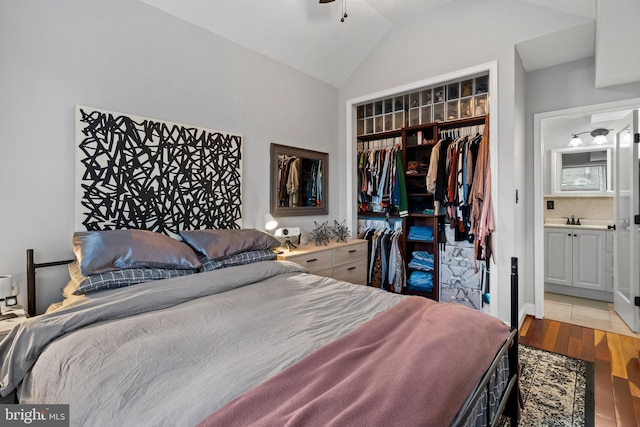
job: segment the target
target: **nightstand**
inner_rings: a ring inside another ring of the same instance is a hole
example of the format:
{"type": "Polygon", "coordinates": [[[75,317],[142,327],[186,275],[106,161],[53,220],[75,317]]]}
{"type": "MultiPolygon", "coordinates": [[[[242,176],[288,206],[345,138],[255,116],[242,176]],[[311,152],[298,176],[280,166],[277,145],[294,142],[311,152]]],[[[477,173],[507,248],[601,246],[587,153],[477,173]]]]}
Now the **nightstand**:
{"type": "Polygon", "coordinates": [[[326,246],[317,246],[312,243],[299,246],[291,251],[284,249],[282,253],[277,255],[277,260],[286,260],[295,262],[308,268],[311,273],[357,284],[366,285],[367,271],[367,259],[368,241],[359,239],[349,239],[346,243],[340,242],[331,242],[326,246]]]}
{"type": "Polygon", "coordinates": [[[12,313],[17,316],[4,320],[0,320],[0,340],[2,340],[13,328],[15,326],[22,323],[28,316],[23,308],[7,308],[3,307],[2,311],[2,315],[12,313]]]}
{"type": "MultiPolygon", "coordinates": [[[[23,308],[15,308],[13,307],[9,308],[3,307],[2,312],[3,315],[11,313],[15,314],[17,316],[11,318],[0,321],[0,342],[4,339],[15,326],[21,324],[28,316],[23,308]]],[[[13,404],[18,403],[16,392],[15,390],[8,395],[4,397],[0,397],[0,404],[13,404]]]]}

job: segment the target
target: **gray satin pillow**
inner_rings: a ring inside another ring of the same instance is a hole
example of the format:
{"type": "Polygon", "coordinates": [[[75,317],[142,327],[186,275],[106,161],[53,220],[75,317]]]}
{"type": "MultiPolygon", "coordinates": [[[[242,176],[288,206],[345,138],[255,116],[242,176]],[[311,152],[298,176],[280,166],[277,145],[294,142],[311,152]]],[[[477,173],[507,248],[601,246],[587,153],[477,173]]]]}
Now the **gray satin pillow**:
{"type": "Polygon", "coordinates": [[[196,270],[200,267],[201,263],[198,257],[189,246],[184,243],[165,235],[145,230],[107,230],[105,231],[97,231],[75,232],[73,238],[73,248],[76,259],[83,275],[87,276],[104,272],[128,268],[158,268],[196,270]]]}
{"type": "Polygon", "coordinates": [[[197,252],[211,260],[229,256],[250,250],[271,249],[279,246],[280,242],[272,236],[264,232],[253,229],[222,229],[220,230],[208,229],[203,230],[181,231],[180,235],[186,243],[190,246],[197,252]]]}

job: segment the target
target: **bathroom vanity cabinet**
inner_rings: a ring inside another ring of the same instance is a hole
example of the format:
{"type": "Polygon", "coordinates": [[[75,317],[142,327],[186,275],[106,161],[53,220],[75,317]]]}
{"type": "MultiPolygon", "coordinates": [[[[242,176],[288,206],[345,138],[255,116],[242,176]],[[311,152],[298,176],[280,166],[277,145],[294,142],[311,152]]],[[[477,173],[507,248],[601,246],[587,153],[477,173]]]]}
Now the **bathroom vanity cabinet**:
{"type": "MultiPolygon", "coordinates": [[[[611,291],[607,285],[606,265],[607,253],[607,232],[604,230],[584,229],[577,226],[564,228],[554,227],[545,227],[545,284],[549,284],[604,292],[611,291]]],[[[570,293],[575,296],[580,296],[575,291],[570,293]]]]}

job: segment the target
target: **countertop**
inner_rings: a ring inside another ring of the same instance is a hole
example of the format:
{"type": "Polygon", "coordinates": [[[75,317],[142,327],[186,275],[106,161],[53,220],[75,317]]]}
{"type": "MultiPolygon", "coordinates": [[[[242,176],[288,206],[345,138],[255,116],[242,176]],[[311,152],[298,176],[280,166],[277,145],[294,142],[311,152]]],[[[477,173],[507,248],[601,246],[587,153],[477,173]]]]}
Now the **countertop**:
{"type": "Polygon", "coordinates": [[[609,221],[600,220],[596,220],[580,219],[581,225],[574,225],[566,224],[566,219],[547,219],[544,224],[544,227],[553,228],[576,228],[580,229],[603,230],[607,230],[608,225],[614,224],[613,220],[609,221]]]}

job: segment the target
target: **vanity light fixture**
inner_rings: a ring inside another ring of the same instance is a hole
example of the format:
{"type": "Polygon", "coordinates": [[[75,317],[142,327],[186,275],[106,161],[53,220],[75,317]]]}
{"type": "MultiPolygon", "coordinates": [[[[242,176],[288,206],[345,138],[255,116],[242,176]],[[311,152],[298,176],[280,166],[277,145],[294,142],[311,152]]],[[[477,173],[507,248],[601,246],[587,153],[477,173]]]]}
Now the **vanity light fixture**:
{"type": "Polygon", "coordinates": [[[608,143],[608,141],[606,137],[611,129],[598,128],[591,131],[586,131],[572,134],[572,138],[567,146],[572,147],[576,147],[585,145],[584,141],[578,136],[580,135],[588,133],[594,138],[592,144],[596,145],[600,145],[608,143]]]}

